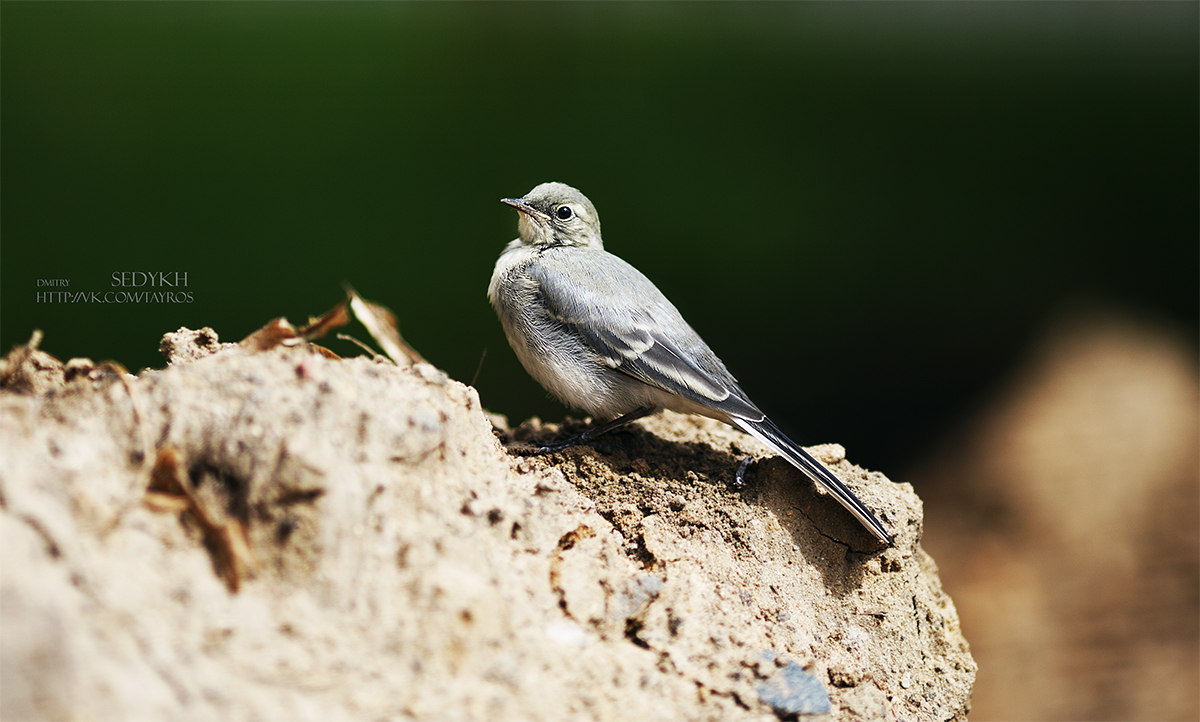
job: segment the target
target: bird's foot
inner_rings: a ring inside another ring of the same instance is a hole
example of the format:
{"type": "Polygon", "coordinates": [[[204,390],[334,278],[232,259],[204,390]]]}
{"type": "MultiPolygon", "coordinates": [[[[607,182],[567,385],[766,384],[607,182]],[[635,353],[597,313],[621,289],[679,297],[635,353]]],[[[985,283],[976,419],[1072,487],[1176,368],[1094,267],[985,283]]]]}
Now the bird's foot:
{"type": "Polygon", "coordinates": [[[541,454],[557,452],[578,444],[580,439],[577,435],[550,442],[537,440],[532,440],[531,443],[535,445],[537,454],[541,454]]]}
{"type": "Polygon", "coordinates": [[[535,447],[531,449],[527,448],[515,451],[519,454],[525,456],[534,456],[558,452],[576,446],[587,446],[605,453],[611,453],[617,449],[625,450],[620,444],[605,444],[586,438],[586,435],[576,435],[549,442],[537,440],[527,442],[535,447]]]}
{"type": "Polygon", "coordinates": [[[751,456],[746,456],[739,464],[735,473],[735,478],[733,484],[734,488],[739,490],[744,488],[746,482],[745,477],[749,470],[755,463],[755,459],[751,456]]]}

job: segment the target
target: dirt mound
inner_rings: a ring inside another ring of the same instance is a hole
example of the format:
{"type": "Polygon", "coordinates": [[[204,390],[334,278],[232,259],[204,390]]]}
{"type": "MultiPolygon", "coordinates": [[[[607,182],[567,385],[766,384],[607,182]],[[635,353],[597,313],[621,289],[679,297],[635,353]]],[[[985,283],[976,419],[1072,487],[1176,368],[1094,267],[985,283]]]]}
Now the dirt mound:
{"type": "MultiPolygon", "coordinates": [[[[812,449],[895,531],[897,548],[883,550],[836,502],[749,437],[710,421],[665,414],[588,445],[545,456],[519,456],[525,440],[557,432],[532,420],[513,431],[481,409],[476,392],[423,362],[407,368],[365,358],[334,360],[297,347],[257,353],[216,341],[216,333],[180,331],[165,346],[175,365],[135,376],[92,366],[58,382],[54,365],[37,356],[37,381],[0,394],[0,531],[3,547],[0,717],[25,718],[168,719],[759,719],[819,714],[828,719],[965,719],[976,668],[931,559],[920,549],[921,503],[909,487],[852,466],[835,444],[812,449]],[[740,490],[731,485],[738,462],[747,454],[761,458],[740,490]]],[[[23,378],[15,367],[35,360],[19,348],[4,361],[3,378],[23,378]]]]}

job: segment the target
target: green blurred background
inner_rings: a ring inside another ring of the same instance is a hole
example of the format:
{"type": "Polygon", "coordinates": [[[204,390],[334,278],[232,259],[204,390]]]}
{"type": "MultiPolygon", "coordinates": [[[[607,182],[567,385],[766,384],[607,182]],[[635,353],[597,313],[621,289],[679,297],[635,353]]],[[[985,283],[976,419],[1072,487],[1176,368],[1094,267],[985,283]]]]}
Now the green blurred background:
{"type": "Polygon", "coordinates": [[[477,383],[484,405],[517,421],[534,414],[556,421],[565,411],[524,374],[484,297],[493,262],[516,229],[516,213],[496,201],[552,179],[578,186],[600,209],[607,247],[656,281],[769,414],[802,442],[842,441],[856,462],[894,475],[990,392],[1058,308],[1078,301],[1111,304],[1168,320],[1196,335],[1198,294],[1200,18],[1197,3],[769,4],[28,3],[7,1],[0,26],[0,235],[2,239],[0,343],[5,351],[39,327],[52,354],[118,360],[132,369],[164,365],[156,345],[167,330],[210,325],[231,342],[280,314],[298,323],[338,302],[344,281],[397,312],[405,339],[453,377],[470,383],[487,349],[477,383]],[[38,279],[69,279],[72,291],[108,291],[117,271],[186,271],[191,304],[37,304],[38,279]]]}

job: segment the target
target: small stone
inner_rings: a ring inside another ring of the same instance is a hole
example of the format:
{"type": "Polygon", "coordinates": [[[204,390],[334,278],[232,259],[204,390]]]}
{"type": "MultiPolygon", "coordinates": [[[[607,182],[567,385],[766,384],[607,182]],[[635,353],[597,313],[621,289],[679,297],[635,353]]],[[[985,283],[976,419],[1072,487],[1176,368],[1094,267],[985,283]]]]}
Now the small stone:
{"type": "Polygon", "coordinates": [[[572,621],[564,619],[550,622],[544,628],[544,634],[547,639],[558,644],[571,647],[584,647],[588,640],[587,633],[579,625],[572,621]]]}
{"type": "Polygon", "coordinates": [[[160,342],[159,351],[166,356],[170,366],[183,365],[212,355],[227,348],[235,347],[237,344],[220,343],[217,332],[210,327],[205,327],[198,330],[182,327],[175,332],[164,334],[160,342]]]}
{"type": "Polygon", "coordinates": [[[824,686],[818,679],[804,671],[795,661],[790,661],[774,678],[758,685],[757,690],[760,700],[774,708],[778,715],[809,715],[826,714],[832,710],[828,694],[824,686]]]}

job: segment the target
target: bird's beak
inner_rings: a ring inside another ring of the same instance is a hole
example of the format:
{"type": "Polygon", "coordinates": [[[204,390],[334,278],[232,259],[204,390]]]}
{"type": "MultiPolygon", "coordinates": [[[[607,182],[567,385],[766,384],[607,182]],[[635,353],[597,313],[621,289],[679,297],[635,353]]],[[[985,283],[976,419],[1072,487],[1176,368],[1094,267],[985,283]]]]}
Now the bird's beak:
{"type": "Polygon", "coordinates": [[[519,211],[527,215],[547,222],[551,220],[550,216],[531,206],[522,199],[508,198],[504,198],[500,201],[515,208],[519,211]]]}

